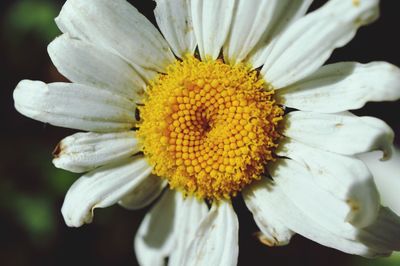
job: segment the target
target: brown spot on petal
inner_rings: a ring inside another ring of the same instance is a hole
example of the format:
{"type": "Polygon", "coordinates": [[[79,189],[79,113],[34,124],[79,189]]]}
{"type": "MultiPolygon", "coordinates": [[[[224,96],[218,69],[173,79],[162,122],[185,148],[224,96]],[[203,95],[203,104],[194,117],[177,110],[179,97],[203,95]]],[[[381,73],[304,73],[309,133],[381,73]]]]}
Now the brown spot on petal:
{"type": "Polygon", "coordinates": [[[60,144],[59,142],[53,151],[52,154],[54,158],[56,158],[60,157],[60,156],[63,152],[64,148],[62,142],[60,142],[60,144]]]}
{"type": "Polygon", "coordinates": [[[346,202],[350,207],[353,212],[357,212],[360,208],[359,203],[351,199],[348,199],[346,202]]]}
{"type": "Polygon", "coordinates": [[[261,232],[258,232],[254,233],[254,235],[261,243],[270,247],[280,246],[279,245],[279,241],[274,236],[273,239],[272,239],[268,237],[261,232]]]}

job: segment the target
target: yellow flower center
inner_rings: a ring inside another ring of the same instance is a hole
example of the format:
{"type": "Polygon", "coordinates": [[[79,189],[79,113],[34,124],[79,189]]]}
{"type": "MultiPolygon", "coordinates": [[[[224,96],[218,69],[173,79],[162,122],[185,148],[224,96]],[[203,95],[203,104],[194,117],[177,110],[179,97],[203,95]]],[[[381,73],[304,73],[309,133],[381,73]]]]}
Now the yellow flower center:
{"type": "Polygon", "coordinates": [[[153,169],[155,175],[168,179],[171,188],[179,190],[187,194],[212,200],[217,200],[234,196],[245,186],[258,179],[265,170],[266,163],[274,159],[273,153],[280,135],[278,131],[278,122],[282,119],[283,111],[274,101],[274,91],[271,86],[267,86],[257,73],[244,64],[228,65],[219,60],[200,61],[192,56],[188,56],[182,61],[177,61],[168,67],[167,73],[158,75],[147,88],[144,105],[139,108],[141,120],[137,136],[142,145],[142,149],[153,169]]]}

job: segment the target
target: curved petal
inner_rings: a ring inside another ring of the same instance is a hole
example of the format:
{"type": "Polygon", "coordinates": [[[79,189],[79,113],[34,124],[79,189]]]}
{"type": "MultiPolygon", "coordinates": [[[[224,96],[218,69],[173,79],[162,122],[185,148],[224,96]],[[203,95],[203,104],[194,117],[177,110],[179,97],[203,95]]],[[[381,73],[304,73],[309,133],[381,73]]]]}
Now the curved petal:
{"type": "Polygon", "coordinates": [[[326,5],[302,18],[288,28],[276,42],[261,72],[265,79],[269,82],[276,88],[281,88],[294,83],[317,70],[328,59],[335,48],[342,47],[353,38],[358,28],[375,20],[379,14],[379,0],[367,0],[359,1],[358,5],[354,4],[353,1],[331,0],[326,5]]]}
{"type": "Polygon", "coordinates": [[[131,5],[126,0],[68,0],[64,5],[59,15],[56,19],[56,23],[62,32],[69,33],[71,37],[80,39],[110,50],[116,52],[129,62],[136,67],[141,67],[140,71],[147,69],[160,72],[164,72],[167,65],[174,61],[174,57],[167,43],[161,35],[153,25],[131,5]]]}
{"type": "MultiPolygon", "coordinates": [[[[286,28],[304,15],[313,1],[314,0],[299,0],[295,1],[289,0],[263,0],[264,7],[259,9],[258,12],[262,12],[269,10],[273,12],[266,17],[262,18],[263,20],[253,24],[257,29],[255,30],[263,30],[261,38],[257,40],[257,44],[252,46],[251,49],[252,49],[248,55],[247,61],[250,62],[254,69],[263,65],[267,62],[267,58],[272,47],[278,36],[282,34],[286,28]],[[263,25],[263,24],[267,26],[263,27],[258,26],[263,25]],[[268,22],[268,25],[263,23],[268,22]]],[[[243,33],[248,31],[243,31],[240,33],[244,36],[247,36],[243,33]]]]}
{"type": "Polygon", "coordinates": [[[205,202],[194,197],[187,197],[184,201],[180,201],[179,210],[180,215],[176,222],[176,244],[169,258],[168,266],[177,266],[186,265],[183,262],[187,250],[202,220],[206,217],[209,210],[205,202]]]}
{"type": "MultiPolygon", "coordinates": [[[[300,209],[295,198],[283,192],[280,187],[271,180],[263,179],[243,191],[245,201],[247,205],[256,205],[265,216],[272,211],[282,222],[282,223],[293,231],[322,245],[340,250],[344,252],[371,258],[379,256],[385,256],[390,255],[391,251],[383,248],[377,249],[372,248],[365,242],[358,240],[358,232],[362,229],[349,228],[354,232],[351,234],[353,239],[349,239],[339,234],[335,227],[327,228],[320,224],[320,218],[315,219],[300,209]]],[[[308,189],[302,191],[305,197],[308,195],[308,189]]],[[[338,226],[339,228],[343,226],[344,220],[338,226]]],[[[325,212],[330,212],[330,209],[326,209],[325,212]]]]}
{"type": "Polygon", "coordinates": [[[210,57],[215,60],[219,55],[229,33],[229,31],[235,6],[235,0],[226,1],[204,0],[191,0],[191,12],[192,14],[194,31],[198,45],[199,52],[202,59],[204,60],[210,57]]]}
{"type": "Polygon", "coordinates": [[[400,251],[400,217],[387,208],[381,208],[379,215],[375,223],[360,231],[357,237],[359,241],[366,243],[370,246],[376,249],[385,249],[395,251],[400,251]]]}
{"type": "Polygon", "coordinates": [[[380,149],[384,151],[386,159],[390,157],[391,150],[390,148],[393,142],[394,134],[391,128],[384,122],[376,118],[370,117],[360,117],[344,114],[325,114],[298,111],[289,113],[286,117],[287,121],[284,135],[303,143],[316,148],[341,154],[352,155],[380,149]]]}
{"type": "Polygon", "coordinates": [[[207,205],[202,201],[200,201],[193,197],[183,198],[182,194],[178,192],[168,190],[145,217],[140,226],[135,238],[135,252],[140,265],[145,266],[150,266],[165,265],[164,260],[171,255],[169,265],[180,265],[181,257],[200,222],[208,211],[207,205]]]}
{"type": "Polygon", "coordinates": [[[57,126],[88,131],[102,132],[125,131],[131,129],[135,123],[135,104],[124,97],[106,90],[91,87],[82,85],[67,83],[56,83],[46,84],[40,81],[23,80],[19,83],[14,91],[14,95],[15,108],[24,115],[36,120],[57,126]]]}
{"type": "Polygon", "coordinates": [[[120,162],[102,167],[86,174],[81,177],[72,185],[67,193],[61,210],[65,221],[68,226],[74,227],[78,227],[86,223],[90,223],[93,218],[93,213],[95,208],[103,208],[108,207],[116,203],[128,193],[134,189],[141,181],[150,175],[152,169],[143,158],[139,157],[124,160],[120,162]]]}
{"type": "Polygon", "coordinates": [[[261,38],[275,18],[274,16],[280,8],[286,4],[286,1],[278,0],[254,0],[249,4],[248,0],[236,0],[236,7],[235,7],[229,34],[223,49],[225,61],[234,64],[243,60],[261,38]]]}
{"type": "Polygon", "coordinates": [[[195,266],[208,265],[234,266],[237,264],[238,252],[238,222],[237,217],[230,202],[220,202],[219,205],[214,204],[206,217],[202,221],[184,257],[182,265],[197,265],[195,266]]]}
{"type": "Polygon", "coordinates": [[[284,143],[277,152],[278,155],[288,157],[301,164],[305,168],[313,182],[340,200],[346,202],[353,210],[347,218],[349,222],[358,227],[364,227],[370,224],[376,219],[380,206],[380,199],[371,173],[361,160],[351,157],[345,156],[316,149],[298,142],[292,140],[284,143]]]}
{"type": "Polygon", "coordinates": [[[120,57],[105,49],[77,39],[72,38],[67,34],[63,34],[48,45],[48,52],[54,64],[57,68],[59,72],[73,82],[95,87],[103,88],[137,101],[145,88],[146,84],[135,70],[125,61],[120,57]]]}
{"type": "Polygon", "coordinates": [[[136,138],[135,132],[131,131],[130,132],[112,133],[101,134],[89,132],[90,133],[77,133],[62,140],[57,146],[53,154],[54,156],[53,163],[56,167],[77,173],[80,173],[92,170],[97,167],[118,161],[127,158],[140,151],[136,138]]]}
{"type": "MultiPolygon", "coordinates": [[[[253,215],[254,220],[261,231],[261,235],[259,235],[259,241],[269,246],[281,246],[289,244],[290,240],[295,233],[291,230],[281,221],[279,219],[272,210],[270,210],[268,205],[261,206],[263,203],[248,197],[244,196],[245,202],[247,207],[253,215]]],[[[248,190],[252,190],[251,186],[249,186],[248,190]]]]}
{"type": "Polygon", "coordinates": [[[144,266],[163,266],[165,265],[164,261],[173,250],[175,243],[175,224],[178,218],[178,201],[183,200],[180,194],[170,190],[167,190],[161,198],[145,216],[136,234],[134,242],[134,248],[139,265],[144,266]]]}
{"type": "Polygon", "coordinates": [[[157,5],[154,11],[156,19],[161,31],[171,47],[173,51],[178,57],[183,58],[185,54],[192,54],[196,47],[196,41],[194,33],[191,12],[191,0],[156,0],[157,5]]]}
{"type": "MultiPolygon", "coordinates": [[[[334,233],[351,240],[360,242],[375,250],[386,250],[391,251],[400,249],[400,243],[399,239],[400,233],[400,217],[385,209],[368,209],[375,214],[368,215],[367,210],[363,210],[365,219],[374,218],[369,220],[369,225],[366,221],[362,221],[363,230],[353,222],[353,226],[344,222],[341,218],[339,209],[343,202],[332,200],[330,196],[317,189],[310,183],[306,184],[304,177],[305,171],[289,160],[285,160],[285,164],[280,163],[277,169],[271,173],[277,186],[287,195],[291,197],[296,206],[311,218],[317,221],[325,228],[334,233]]],[[[358,210],[354,206],[350,206],[352,215],[354,218],[358,210]]],[[[358,217],[359,222],[364,217],[358,217]]],[[[356,204],[357,208],[362,204],[356,204]]]]}
{"type": "Polygon", "coordinates": [[[143,208],[150,204],[159,196],[166,186],[167,182],[161,178],[155,175],[149,175],[147,178],[142,180],[134,189],[121,199],[118,203],[123,207],[130,210],[135,210],[143,208]]]}
{"type": "Polygon", "coordinates": [[[380,193],[383,205],[388,207],[400,216],[400,204],[398,194],[400,186],[400,150],[393,148],[393,155],[391,159],[384,161],[379,160],[380,156],[381,156],[380,152],[376,152],[363,154],[359,155],[359,158],[363,160],[366,164],[373,174],[375,182],[380,193]]]}
{"type": "Polygon", "coordinates": [[[393,65],[385,62],[375,62],[367,64],[362,64],[351,62],[344,62],[324,66],[314,74],[307,78],[295,84],[283,89],[277,90],[277,95],[280,103],[286,106],[306,111],[317,111],[321,113],[332,113],[361,108],[369,101],[394,101],[400,99],[400,69],[393,65]]]}
{"type": "Polygon", "coordinates": [[[375,197],[377,203],[370,206],[363,202],[353,202],[349,203],[349,200],[341,199],[334,196],[334,194],[323,189],[314,180],[307,171],[305,167],[298,163],[292,160],[279,160],[274,168],[271,169],[271,174],[276,184],[285,194],[290,196],[297,206],[301,210],[313,219],[318,220],[320,224],[331,231],[336,230],[342,235],[348,238],[354,237],[351,224],[357,227],[359,223],[362,227],[366,227],[374,222],[379,212],[379,200],[375,197]],[[366,220],[362,220],[364,217],[366,220]],[[369,207],[373,208],[367,209],[369,207]]]}

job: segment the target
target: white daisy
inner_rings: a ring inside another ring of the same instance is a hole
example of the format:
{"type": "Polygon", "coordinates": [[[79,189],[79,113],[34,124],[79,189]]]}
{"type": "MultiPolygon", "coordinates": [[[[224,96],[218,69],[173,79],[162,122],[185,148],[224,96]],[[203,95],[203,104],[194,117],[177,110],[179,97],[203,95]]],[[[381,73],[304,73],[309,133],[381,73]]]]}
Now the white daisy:
{"type": "Polygon", "coordinates": [[[62,140],[55,152],[54,166],[74,172],[89,172],[78,179],[67,193],[62,210],[67,225],[77,227],[92,221],[93,210],[118,203],[127,208],[136,209],[146,206],[163,194],[142,222],[135,239],[136,254],[140,265],[163,265],[168,257],[168,265],[236,265],[238,255],[238,220],[231,204],[231,197],[242,195],[260,230],[259,239],[269,246],[286,245],[296,232],[323,245],[349,253],[369,257],[387,255],[400,248],[400,218],[388,209],[380,206],[379,194],[368,168],[354,155],[380,149],[389,159],[394,132],[381,120],[371,117],[357,117],[346,111],[360,108],[368,101],[390,101],[400,99],[400,69],[385,62],[363,64],[348,62],[322,66],[334,50],[350,41],[359,27],[374,21],[378,16],[379,0],[331,0],[318,10],[306,14],[312,0],[156,0],[155,16],[162,34],[133,7],[123,0],[67,0],[56,22],[63,34],[49,45],[48,51],[57,69],[73,83],[46,83],[38,81],[21,80],[14,93],[15,105],[19,112],[34,119],[51,124],[91,132],[75,134],[62,140]]]}

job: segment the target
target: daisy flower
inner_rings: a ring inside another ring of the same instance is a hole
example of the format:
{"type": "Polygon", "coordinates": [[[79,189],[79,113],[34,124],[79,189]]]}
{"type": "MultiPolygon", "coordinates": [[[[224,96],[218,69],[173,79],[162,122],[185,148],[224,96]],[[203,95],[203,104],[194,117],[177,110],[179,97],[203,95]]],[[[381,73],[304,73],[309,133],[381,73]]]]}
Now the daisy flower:
{"type": "Polygon", "coordinates": [[[389,208],[381,206],[379,193],[368,167],[355,155],[372,151],[383,151],[383,160],[390,157],[394,133],[387,124],[373,117],[358,117],[347,111],[361,108],[367,101],[392,101],[400,98],[400,70],[387,62],[364,63],[346,62],[324,65],[334,49],[343,46],[353,38],[358,28],[374,21],[379,15],[379,0],[331,0],[317,10],[306,14],[313,0],[156,0],[155,15],[160,31],[125,0],[67,0],[55,22],[63,34],[49,45],[48,52],[57,69],[73,83],[46,83],[39,81],[22,80],[14,91],[15,108],[22,114],[45,123],[89,132],[77,133],[62,140],[54,152],[54,165],[65,170],[85,174],[74,183],[67,194],[61,211],[68,226],[78,227],[92,221],[94,209],[107,207],[117,203],[129,209],[143,208],[159,198],[144,218],[133,242],[140,265],[232,265],[236,265],[238,256],[238,220],[231,203],[233,197],[242,196],[260,230],[259,239],[268,246],[286,245],[296,233],[331,248],[366,257],[383,256],[400,249],[400,218],[389,208]]]}

